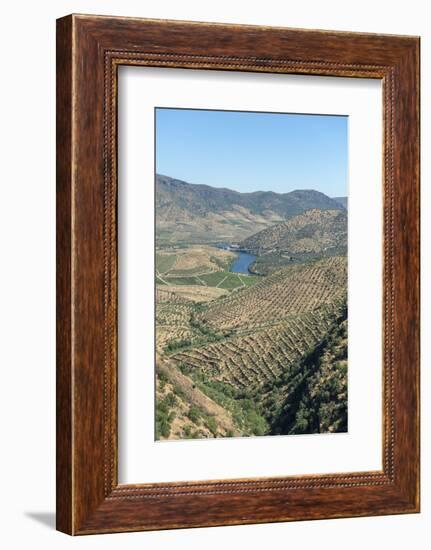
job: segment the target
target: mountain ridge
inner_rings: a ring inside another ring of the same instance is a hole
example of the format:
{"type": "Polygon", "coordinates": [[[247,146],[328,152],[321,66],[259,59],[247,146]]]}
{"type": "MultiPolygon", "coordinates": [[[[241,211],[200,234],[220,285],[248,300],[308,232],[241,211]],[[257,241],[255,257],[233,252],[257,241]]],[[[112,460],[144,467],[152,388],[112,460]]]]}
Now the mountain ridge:
{"type": "Polygon", "coordinates": [[[329,210],[344,210],[343,206],[323,193],[315,190],[296,190],[281,194],[270,191],[259,191],[244,193],[226,188],[217,188],[202,184],[191,183],[156,173],[156,211],[157,215],[156,236],[158,241],[192,242],[206,242],[228,240],[241,240],[275,223],[283,221],[310,209],[329,210]]]}
{"type": "Polygon", "coordinates": [[[348,197],[346,196],[342,196],[338,197],[331,197],[332,199],[340,204],[346,209],[348,208],[348,197]]]}

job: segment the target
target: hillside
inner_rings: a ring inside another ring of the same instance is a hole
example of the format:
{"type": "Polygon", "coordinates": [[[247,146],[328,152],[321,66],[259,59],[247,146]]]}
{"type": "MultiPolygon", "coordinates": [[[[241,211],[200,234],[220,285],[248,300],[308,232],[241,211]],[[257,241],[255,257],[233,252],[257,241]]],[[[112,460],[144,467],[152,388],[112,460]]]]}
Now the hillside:
{"type": "Polygon", "coordinates": [[[264,415],[269,424],[269,429],[272,434],[294,434],[340,432],[347,432],[347,308],[341,311],[340,317],[333,324],[319,344],[299,361],[288,369],[276,381],[271,381],[264,387],[263,392],[265,396],[263,405],[264,415]]]}
{"type": "Polygon", "coordinates": [[[264,275],[270,271],[269,267],[275,268],[291,261],[303,261],[338,255],[345,255],[347,251],[347,212],[343,210],[321,210],[313,209],[296,216],[284,222],[276,224],[257,233],[240,242],[240,247],[259,256],[253,270],[264,275]]]}
{"type": "Polygon", "coordinates": [[[169,362],[157,355],[156,359],[157,363],[156,392],[157,397],[156,408],[156,439],[167,439],[176,434],[181,434],[185,438],[227,437],[240,435],[229,412],[195,386],[191,379],[183,374],[169,362]]]}
{"type": "Polygon", "coordinates": [[[312,265],[292,266],[263,279],[256,285],[218,298],[205,304],[184,306],[181,317],[169,319],[171,340],[161,339],[160,344],[175,363],[194,369],[220,381],[242,387],[258,384],[277,376],[291,363],[295,362],[309,349],[315,347],[338,316],[345,298],[346,266],[345,258],[331,258],[312,265]],[[189,332],[184,339],[186,328],[189,332]]]}
{"type": "Polygon", "coordinates": [[[158,245],[164,245],[184,242],[193,243],[232,241],[239,241],[271,225],[285,220],[311,209],[328,210],[343,210],[343,206],[334,200],[315,190],[298,190],[283,194],[261,191],[249,193],[242,193],[228,189],[189,183],[162,175],[156,175],[156,240],[158,245]]]}
{"type": "Polygon", "coordinates": [[[334,201],[338,202],[340,204],[346,209],[348,208],[348,197],[332,197],[334,201]]]}
{"type": "Polygon", "coordinates": [[[334,257],[314,263],[294,265],[283,269],[269,276],[260,278],[260,282],[239,292],[232,293],[209,303],[199,316],[200,320],[213,329],[230,330],[237,330],[244,327],[256,327],[284,319],[289,316],[295,316],[312,311],[323,305],[328,304],[342,297],[345,292],[347,273],[347,262],[345,257],[334,257]]]}
{"type": "Polygon", "coordinates": [[[310,428],[312,434],[321,431],[345,431],[347,419],[345,407],[346,377],[345,359],[346,353],[345,327],[346,311],[346,257],[334,257],[310,264],[293,265],[263,279],[255,285],[200,303],[182,297],[181,314],[177,303],[174,316],[162,289],[160,295],[166,315],[160,309],[156,324],[170,327],[167,333],[158,332],[158,400],[162,403],[158,416],[161,437],[213,437],[231,435],[257,435],[287,433],[302,433],[310,428]]]}
{"type": "Polygon", "coordinates": [[[284,433],[299,433],[310,428],[312,434],[321,431],[345,431],[347,419],[345,407],[346,375],[345,361],[346,345],[345,338],[332,336],[346,319],[346,295],[347,261],[345,257],[333,257],[311,263],[290,265],[269,276],[259,278],[255,284],[232,291],[196,286],[206,293],[216,291],[214,295],[205,294],[204,301],[190,293],[178,294],[173,286],[159,284],[157,292],[157,365],[158,435],[163,438],[212,437],[235,435],[258,435],[284,433]],[[309,417],[303,418],[306,411],[309,417]]]}

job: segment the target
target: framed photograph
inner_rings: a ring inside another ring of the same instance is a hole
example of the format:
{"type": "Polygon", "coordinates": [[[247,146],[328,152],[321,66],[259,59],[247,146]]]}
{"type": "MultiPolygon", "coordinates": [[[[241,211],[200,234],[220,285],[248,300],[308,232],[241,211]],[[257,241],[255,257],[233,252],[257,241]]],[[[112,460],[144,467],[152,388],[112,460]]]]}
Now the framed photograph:
{"type": "Polygon", "coordinates": [[[57,529],[72,535],[99,533],[419,512],[419,37],[76,15],[57,20],[57,529]]]}

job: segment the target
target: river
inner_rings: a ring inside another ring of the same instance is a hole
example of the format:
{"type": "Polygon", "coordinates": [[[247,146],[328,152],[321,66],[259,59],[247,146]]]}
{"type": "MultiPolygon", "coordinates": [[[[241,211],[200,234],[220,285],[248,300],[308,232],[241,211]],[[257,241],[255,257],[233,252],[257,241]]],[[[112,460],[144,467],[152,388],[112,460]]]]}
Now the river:
{"type": "Polygon", "coordinates": [[[256,256],[242,251],[237,252],[238,255],[232,264],[230,271],[236,273],[249,274],[249,267],[252,262],[256,259],[256,256]]]}

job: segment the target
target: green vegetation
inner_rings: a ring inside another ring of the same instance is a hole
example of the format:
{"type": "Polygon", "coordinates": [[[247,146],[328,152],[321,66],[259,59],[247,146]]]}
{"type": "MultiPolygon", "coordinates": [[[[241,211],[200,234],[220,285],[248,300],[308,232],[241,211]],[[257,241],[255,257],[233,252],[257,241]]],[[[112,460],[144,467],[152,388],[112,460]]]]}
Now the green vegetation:
{"type": "Polygon", "coordinates": [[[236,274],[232,273],[229,273],[223,281],[219,284],[219,288],[222,288],[230,290],[232,289],[236,289],[240,287],[244,286],[244,284],[240,277],[236,274]]]}
{"type": "Polygon", "coordinates": [[[189,410],[187,414],[189,418],[193,423],[197,424],[204,414],[204,410],[203,412],[202,409],[195,405],[192,405],[189,410]]]}
{"type": "Polygon", "coordinates": [[[217,286],[228,274],[227,272],[223,271],[219,271],[215,272],[206,274],[200,276],[200,279],[208,286],[217,286]]]}
{"type": "Polygon", "coordinates": [[[173,393],[169,393],[162,399],[157,399],[156,404],[156,439],[164,438],[168,438],[170,434],[171,430],[171,425],[174,419],[176,414],[174,410],[177,403],[177,399],[173,393]]]}
{"type": "Polygon", "coordinates": [[[159,276],[156,275],[155,280],[157,285],[166,285],[166,283],[162,280],[161,280],[159,276]]]}
{"type": "Polygon", "coordinates": [[[210,431],[215,438],[217,435],[217,423],[214,417],[212,416],[207,416],[206,421],[206,426],[210,431]]]}
{"type": "Polygon", "coordinates": [[[295,434],[337,432],[347,432],[347,308],[333,324],[327,334],[317,346],[277,379],[265,385],[262,389],[265,395],[264,402],[265,415],[270,426],[270,434],[295,434]]]}
{"type": "Polygon", "coordinates": [[[226,271],[217,271],[217,272],[202,274],[195,276],[178,275],[174,276],[171,271],[168,275],[163,276],[163,281],[159,280],[161,278],[156,276],[156,283],[159,284],[184,285],[203,286],[216,287],[230,290],[252,285],[259,281],[258,277],[246,275],[238,275],[238,274],[226,271]]]}
{"type": "Polygon", "coordinates": [[[189,347],[192,343],[190,339],[184,339],[180,340],[170,340],[167,344],[165,348],[166,352],[173,352],[183,348],[189,347]]]}
{"type": "MultiPolygon", "coordinates": [[[[181,372],[191,378],[203,393],[230,412],[237,427],[243,435],[273,435],[311,433],[342,432],[347,430],[347,312],[344,307],[338,318],[334,320],[328,332],[314,348],[308,350],[301,359],[291,365],[278,376],[261,385],[256,385],[241,389],[227,383],[211,379],[200,370],[180,362],[179,367],[181,372]]],[[[214,432],[216,427],[215,419],[208,419],[204,412],[195,406],[191,406],[187,417],[195,424],[206,418],[205,424],[214,432]]]]}
{"type": "Polygon", "coordinates": [[[156,254],[156,268],[159,273],[162,274],[169,271],[174,266],[175,262],[176,259],[174,255],[168,255],[156,254]]]}
{"type": "Polygon", "coordinates": [[[242,281],[245,286],[252,286],[258,282],[259,280],[259,278],[254,276],[241,274],[242,275],[238,275],[239,279],[242,281]]]}
{"type": "Polygon", "coordinates": [[[165,281],[172,285],[198,285],[198,287],[201,283],[199,281],[196,277],[192,277],[188,276],[190,277],[168,277],[164,278],[165,281]]]}
{"type": "Polygon", "coordinates": [[[239,288],[245,286],[251,286],[260,280],[257,277],[244,275],[238,275],[238,274],[226,271],[219,272],[201,276],[200,278],[206,285],[210,286],[214,286],[225,289],[234,289],[239,288]]]}
{"type": "Polygon", "coordinates": [[[217,421],[215,417],[208,414],[203,409],[196,405],[191,405],[187,413],[187,415],[191,422],[196,425],[200,425],[206,427],[211,433],[213,437],[216,437],[218,433],[218,426],[217,421]]]}
{"type": "MultiPolygon", "coordinates": [[[[262,405],[255,400],[253,394],[244,390],[240,390],[229,384],[215,380],[212,380],[200,370],[191,368],[184,364],[180,364],[179,367],[182,373],[190,377],[195,383],[197,387],[211,399],[230,412],[235,423],[239,430],[245,435],[264,435],[268,430],[268,425],[263,413],[262,405]]],[[[215,419],[211,420],[207,418],[206,423],[212,432],[210,425],[214,426],[215,419]]],[[[189,416],[194,422],[197,416],[193,412],[193,418],[189,416]]]]}

